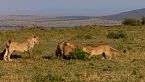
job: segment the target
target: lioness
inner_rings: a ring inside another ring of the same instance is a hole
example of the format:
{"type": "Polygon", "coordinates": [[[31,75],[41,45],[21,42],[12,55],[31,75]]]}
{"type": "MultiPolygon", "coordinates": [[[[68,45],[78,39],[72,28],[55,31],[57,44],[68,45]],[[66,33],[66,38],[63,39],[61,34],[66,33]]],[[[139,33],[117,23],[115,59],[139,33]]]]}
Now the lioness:
{"type": "Polygon", "coordinates": [[[10,41],[10,39],[6,44],[6,48],[4,49],[6,49],[3,59],[6,61],[12,61],[10,58],[11,54],[15,51],[20,52],[28,51],[29,55],[30,58],[30,55],[29,50],[33,48],[35,44],[39,42],[39,36],[33,35],[35,36],[33,36],[29,38],[25,41],[21,42],[10,41]]]}
{"type": "Polygon", "coordinates": [[[89,58],[90,56],[90,58],[94,55],[102,55],[105,59],[107,55],[109,58],[109,60],[111,60],[113,55],[118,53],[118,50],[117,50],[113,48],[109,45],[101,45],[99,46],[86,46],[82,48],[84,51],[90,54],[89,58]]]}
{"type": "Polygon", "coordinates": [[[72,43],[68,42],[60,42],[62,43],[58,43],[56,51],[56,56],[59,57],[57,56],[62,57],[65,59],[69,59],[70,55],[72,55],[72,52],[77,46],[72,43]]]}
{"type": "Polygon", "coordinates": [[[59,43],[58,43],[55,51],[55,55],[58,57],[62,57],[63,55],[63,46],[65,42],[61,42],[59,43]]]}

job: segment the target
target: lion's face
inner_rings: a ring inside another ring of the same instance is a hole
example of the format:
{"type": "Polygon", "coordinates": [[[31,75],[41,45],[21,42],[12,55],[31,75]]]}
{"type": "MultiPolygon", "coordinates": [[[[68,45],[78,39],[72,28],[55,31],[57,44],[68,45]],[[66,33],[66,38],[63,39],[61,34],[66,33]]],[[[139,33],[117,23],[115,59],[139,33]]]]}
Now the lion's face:
{"type": "Polygon", "coordinates": [[[70,48],[75,49],[76,47],[77,46],[72,43],[66,42],[65,41],[65,45],[69,46],[70,48]]]}
{"type": "Polygon", "coordinates": [[[63,55],[63,50],[64,42],[60,42],[59,44],[58,42],[58,48],[61,52],[63,55]]]}
{"type": "Polygon", "coordinates": [[[39,43],[40,39],[38,35],[34,35],[32,38],[32,41],[35,43],[39,43]]]}
{"type": "Polygon", "coordinates": [[[57,44],[56,52],[56,56],[59,57],[61,57],[63,54],[63,50],[64,42],[61,42],[57,44]]]}
{"type": "Polygon", "coordinates": [[[63,42],[65,41],[58,43],[57,46],[56,52],[56,56],[61,56],[61,55],[65,56],[69,54],[71,52],[73,52],[71,51],[77,47],[73,44],[69,42],[63,42]]]}

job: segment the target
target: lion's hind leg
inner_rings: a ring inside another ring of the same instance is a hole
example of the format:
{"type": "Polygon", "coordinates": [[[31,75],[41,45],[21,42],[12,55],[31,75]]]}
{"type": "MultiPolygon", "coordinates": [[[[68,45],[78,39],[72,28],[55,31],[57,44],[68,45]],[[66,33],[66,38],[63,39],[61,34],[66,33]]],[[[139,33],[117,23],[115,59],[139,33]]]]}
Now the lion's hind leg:
{"type": "Polygon", "coordinates": [[[5,52],[3,56],[3,60],[7,61],[8,51],[8,49],[6,47],[4,50],[5,52]]]}
{"type": "Polygon", "coordinates": [[[102,60],[106,59],[106,55],[104,51],[102,54],[103,57],[101,58],[102,60]]]}
{"type": "Polygon", "coordinates": [[[12,61],[10,58],[11,54],[15,51],[13,49],[9,49],[9,52],[7,56],[8,61],[12,61]]]}
{"type": "Polygon", "coordinates": [[[94,54],[92,51],[89,56],[89,59],[91,59],[94,54]]]}
{"type": "Polygon", "coordinates": [[[111,60],[113,56],[113,55],[114,54],[110,53],[107,55],[109,56],[109,60],[111,60]]]}

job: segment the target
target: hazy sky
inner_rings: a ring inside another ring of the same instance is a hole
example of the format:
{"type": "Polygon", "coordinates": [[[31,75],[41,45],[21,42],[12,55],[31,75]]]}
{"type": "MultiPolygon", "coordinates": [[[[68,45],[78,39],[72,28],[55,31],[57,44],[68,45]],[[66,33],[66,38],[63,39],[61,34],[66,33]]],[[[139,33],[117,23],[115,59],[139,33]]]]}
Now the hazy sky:
{"type": "Polygon", "coordinates": [[[64,15],[63,16],[81,15],[82,16],[93,16],[108,15],[121,12],[126,11],[143,8],[145,8],[145,0],[0,0],[0,15],[5,15],[5,14],[9,15],[13,14],[30,15],[34,14],[35,15],[41,15],[60,16],[64,15]]]}

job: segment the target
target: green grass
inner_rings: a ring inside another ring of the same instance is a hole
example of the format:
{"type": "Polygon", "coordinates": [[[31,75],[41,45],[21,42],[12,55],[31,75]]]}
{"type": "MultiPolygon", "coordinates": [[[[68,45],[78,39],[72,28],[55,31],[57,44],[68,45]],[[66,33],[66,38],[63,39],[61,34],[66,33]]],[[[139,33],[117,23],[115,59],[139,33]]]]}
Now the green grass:
{"type": "Polygon", "coordinates": [[[1,53],[5,47],[5,42],[10,39],[16,41],[21,41],[26,39],[34,34],[40,35],[41,39],[40,43],[35,46],[31,51],[31,57],[29,60],[28,57],[29,55],[26,53],[13,53],[13,55],[16,55],[21,57],[19,58],[12,58],[13,62],[8,62],[1,60],[0,61],[0,82],[5,82],[3,81],[10,82],[98,82],[102,81],[107,82],[117,81],[122,82],[136,82],[145,81],[145,72],[144,74],[145,66],[145,27],[143,26],[128,26],[104,27],[95,26],[91,27],[82,28],[50,29],[45,29],[37,28],[33,29],[31,28],[27,29],[23,29],[11,31],[0,31],[0,47],[1,53]],[[101,60],[101,56],[87,60],[71,59],[72,60],[57,59],[54,54],[56,47],[57,43],[62,41],[71,41],[76,43],[82,46],[89,45],[95,46],[96,45],[108,44],[121,51],[126,50],[126,53],[119,55],[121,56],[116,56],[110,61],[106,59],[105,60],[101,60]],[[121,31],[125,33],[126,33],[127,38],[112,39],[107,37],[107,36],[110,31],[112,32],[116,32],[121,31]]]}

